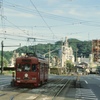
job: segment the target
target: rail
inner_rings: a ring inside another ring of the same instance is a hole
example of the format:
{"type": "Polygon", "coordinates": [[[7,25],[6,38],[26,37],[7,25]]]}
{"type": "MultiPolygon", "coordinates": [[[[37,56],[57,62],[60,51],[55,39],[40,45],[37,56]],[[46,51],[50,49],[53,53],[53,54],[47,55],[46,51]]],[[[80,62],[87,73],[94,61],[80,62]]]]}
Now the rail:
{"type": "Polygon", "coordinates": [[[68,91],[69,87],[70,86],[71,80],[69,80],[65,83],[65,85],[63,85],[63,87],[61,87],[61,89],[55,94],[54,97],[52,98],[52,100],[56,100],[58,96],[64,89],[66,87],[66,91],[68,91]],[[67,87],[66,86],[67,86],[67,87]]]}

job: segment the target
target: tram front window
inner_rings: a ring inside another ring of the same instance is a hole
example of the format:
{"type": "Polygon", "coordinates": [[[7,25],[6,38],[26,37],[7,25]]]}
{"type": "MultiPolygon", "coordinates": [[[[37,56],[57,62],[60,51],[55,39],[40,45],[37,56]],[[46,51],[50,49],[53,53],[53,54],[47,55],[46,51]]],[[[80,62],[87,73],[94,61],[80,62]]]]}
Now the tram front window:
{"type": "Polygon", "coordinates": [[[17,71],[22,71],[21,65],[19,64],[17,64],[17,71]]]}
{"type": "Polygon", "coordinates": [[[24,71],[30,71],[30,64],[26,64],[22,65],[23,72],[24,71]]]}

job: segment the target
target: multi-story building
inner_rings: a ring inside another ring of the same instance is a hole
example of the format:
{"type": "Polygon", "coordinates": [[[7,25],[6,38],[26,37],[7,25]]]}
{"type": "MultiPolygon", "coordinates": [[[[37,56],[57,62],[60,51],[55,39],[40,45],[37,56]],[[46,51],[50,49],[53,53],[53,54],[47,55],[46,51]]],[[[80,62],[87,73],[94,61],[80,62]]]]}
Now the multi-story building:
{"type": "Polygon", "coordinates": [[[92,43],[92,48],[93,60],[95,62],[100,62],[100,40],[93,40],[92,43]]]}
{"type": "Polygon", "coordinates": [[[74,57],[72,47],[69,47],[68,42],[68,41],[67,37],[66,37],[64,42],[61,48],[60,53],[61,63],[61,67],[67,66],[66,65],[66,61],[69,60],[73,62],[74,64],[74,57]]]}
{"type": "Polygon", "coordinates": [[[11,62],[10,67],[14,67],[15,61],[16,58],[19,57],[19,53],[18,53],[15,51],[14,50],[13,57],[11,58],[11,62]]]}

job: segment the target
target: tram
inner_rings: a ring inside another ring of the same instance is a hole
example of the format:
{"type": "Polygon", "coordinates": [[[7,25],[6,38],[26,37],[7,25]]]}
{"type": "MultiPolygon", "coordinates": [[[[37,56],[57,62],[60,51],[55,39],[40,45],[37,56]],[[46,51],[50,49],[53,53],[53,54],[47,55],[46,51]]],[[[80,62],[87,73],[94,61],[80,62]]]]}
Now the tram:
{"type": "Polygon", "coordinates": [[[40,86],[48,81],[48,71],[49,67],[48,62],[45,58],[42,58],[36,57],[31,54],[27,54],[23,57],[24,56],[16,58],[15,65],[15,74],[13,74],[13,79],[11,83],[12,85],[17,86],[27,86],[36,87],[40,86]]]}

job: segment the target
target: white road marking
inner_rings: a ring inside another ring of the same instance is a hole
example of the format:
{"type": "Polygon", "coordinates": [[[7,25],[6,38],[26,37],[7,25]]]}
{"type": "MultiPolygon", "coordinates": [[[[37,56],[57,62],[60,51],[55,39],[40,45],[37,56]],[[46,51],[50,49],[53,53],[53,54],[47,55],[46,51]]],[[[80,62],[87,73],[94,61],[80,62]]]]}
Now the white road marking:
{"type": "Polygon", "coordinates": [[[98,100],[98,99],[94,93],[93,93],[91,89],[85,89],[77,88],[75,98],[75,100],[98,100]]]}
{"type": "Polygon", "coordinates": [[[85,83],[88,84],[88,83],[85,79],[85,83]]]}

